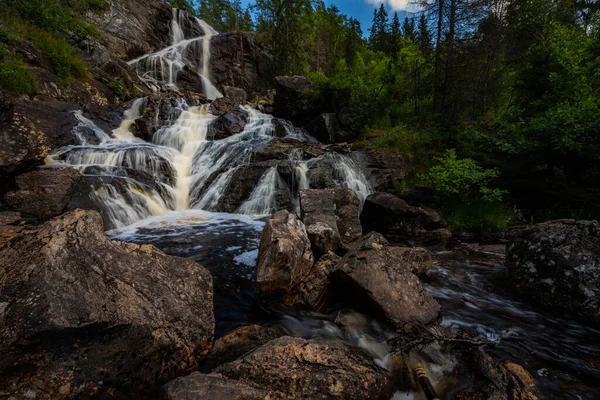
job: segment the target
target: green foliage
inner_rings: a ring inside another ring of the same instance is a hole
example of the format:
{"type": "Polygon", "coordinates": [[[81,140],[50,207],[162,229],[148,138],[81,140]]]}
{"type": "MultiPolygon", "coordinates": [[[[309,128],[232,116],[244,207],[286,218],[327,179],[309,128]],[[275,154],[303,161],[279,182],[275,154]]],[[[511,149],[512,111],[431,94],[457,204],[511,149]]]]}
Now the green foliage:
{"type": "Polygon", "coordinates": [[[2,43],[9,44],[13,44],[16,40],[16,39],[7,29],[0,25],[0,42],[2,43]]]}
{"type": "Polygon", "coordinates": [[[49,61],[52,67],[54,73],[60,82],[66,82],[70,77],[79,78],[86,78],[87,72],[85,63],[78,58],[74,49],[63,39],[54,37],[51,33],[31,28],[26,33],[28,39],[41,50],[44,55],[49,61]]]}
{"type": "Polygon", "coordinates": [[[449,228],[455,232],[471,232],[484,237],[492,235],[502,231],[508,227],[522,222],[522,218],[517,210],[508,208],[504,203],[498,201],[494,202],[480,200],[475,202],[467,203],[458,202],[446,204],[446,206],[449,211],[447,217],[449,228]]]}
{"type": "Polygon", "coordinates": [[[33,73],[26,68],[19,60],[14,58],[12,52],[0,44],[0,89],[14,95],[22,94],[33,95],[37,88],[37,82],[33,73]]]}
{"type": "Polygon", "coordinates": [[[495,178],[499,177],[499,171],[495,169],[485,169],[481,167],[473,160],[468,158],[464,159],[459,159],[454,149],[450,149],[445,152],[444,157],[437,157],[433,159],[438,163],[431,167],[426,175],[422,175],[422,179],[438,192],[441,196],[459,198],[464,202],[477,201],[481,200],[490,202],[501,201],[503,192],[499,189],[493,189],[488,187],[489,183],[495,178]]]}
{"type": "Polygon", "coordinates": [[[121,101],[127,101],[130,97],[128,90],[119,82],[115,80],[113,80],[107,85],[115,94],[121,101]]]}

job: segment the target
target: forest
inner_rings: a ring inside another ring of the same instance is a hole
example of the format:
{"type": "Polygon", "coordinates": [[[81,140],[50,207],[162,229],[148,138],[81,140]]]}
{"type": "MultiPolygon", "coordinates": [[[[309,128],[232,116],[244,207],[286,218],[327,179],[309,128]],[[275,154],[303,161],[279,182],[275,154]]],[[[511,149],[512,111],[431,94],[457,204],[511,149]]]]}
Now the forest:
{"type": "Polygon", "coordinates": [[[305,75],[319,85],[319,91],[310,98],[338,115],[348,129],[361,132],[364,145],[402,153],[412,161],[412,173],[405,185],[427,185],[437,188],[454,224],[484,231],[519,221],[536,222],[553,218],[600,218],[600,134],[600,46],[599,3],[589,0],[420,0],[404,20],[389,14],[383,6],[374,10],[372,26],[365,32],[357,20],[344,15],[334,6],[328,6],[321,0],[259,0],[245,10],[238,1],[219,0],[186,5],[219,30],[255,30],[273,51],[279,75],[305,75]]]}

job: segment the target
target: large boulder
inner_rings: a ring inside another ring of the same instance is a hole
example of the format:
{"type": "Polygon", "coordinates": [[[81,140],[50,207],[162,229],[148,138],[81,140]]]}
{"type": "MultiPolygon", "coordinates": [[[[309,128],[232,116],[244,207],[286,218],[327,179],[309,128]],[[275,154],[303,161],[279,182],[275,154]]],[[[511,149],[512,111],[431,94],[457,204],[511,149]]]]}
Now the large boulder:
{"type": "Polygon", "coordinates": [[[274,340],[233,362],[219,367],[217,372],[231,379],[235,379],[252,386],[264,387],[274,391],[282,392],[291,399],[337,398],[354,399],[389,399],[393,395],[392,378],[388,371],[375,365],[370,357],[357,348],[339,341],[319,339],[308,340],[299,338],[283,337],[274,340]]]}
{"type": "Polygon", "coordinates": [[[359,163],[369,178],[369,180],[375,192],[386,192],[396,194],[401,183],[406,177],[406,172],[412,164],[406,156],[392,152],[368,149],[364,150],[351,152],[348,156],[358,163],[359,163]]]}
{"type": "Polygon", "coordinates": [[[310,92],[317,89],[317,85],[313,83],[307,78],[300,76],[277,76],[275,80],[276,95],[274,101],[274,109],[275,115],[282,118],[291,120],[296,122],[308,117],[314,112],[313,107],[310,103],[305,101],[304,96],[310,92]]]}
{"type": "Polygon", "coordinates": [[[403,247],[389,246],[387,249],[404,265],[415,275],[419,277],[426,275],[433,265],[433,260],[429,252],[425,248],[407,247],[403,247]]]}
{"type": "Polygon", "coordinates": [[[207,134],[207,138],[213,140],[221,140],[242,132],[247,122],[247,114],[244,112],[237,112],[233,113],[222,114],[209,125],[207,134]]]}
{"type": "Polygon", "coordinates": [[[340,247],[347,250],[362,234],[362,228],[359,218],[360,201],[354,192],[349,189],[335,188],[337,189],[312,189],[300,191],[300,199],[301,217],[309,232],[314,252],[317,257],[329,251],[335,251],[340,247]]]}
{"type": "Polygon", "coordinates": [[[219,400],[254,400],[277,399],[285,399],[285,394],[254,387],[236,380],[227,378],[220,374],[214,373],[206,375],[196,372],[188,376],[178,378],[170,382],[162,388],[161,395],[161,399],[166,400],[198,400],[202,399],[219,400]]]}
{"type": "Polygon", "coordinates": [[[508,274],[517,290],[540,305],[566,313],[570,316],[596,320],[600,320],[600,226],[597,221],[558,220],[539,224],[528,227],[512,230],[509,234],[509,243],[507,247],[506,264],[508,274]]]}
{"type": "Polygon", "coordinates": [[[386,320],[397,329],[403,328],[406,324],[413,325],[425,325],[436,320],[440,311],[440,306],[422,285],[418,277],[411,272],[410,265],[405,258],[397,258],[397,252],[387,249],[388,241],[378,233],[370,233],[361,239],[341,260],[336,269],[331,275],[332,284],[341,299],[359,310],[374,314],[386,320]]]}
{"type": "Polygon", "coordinates": [[[149,244],[142,246],[109,240],[104,234],[101,216],[93,211],[76,210],[43,224],[36,230],[14,238],[0,248],[0,387],[14,397],[59,398],[87,397],[92,395],[146,397],[161,385],[177,376],[194,371],[212,345],[214,326],[212,277],[202,266],[189,260],[165,255],[149,244]]]}
{"type": "Polygon", "coordinates": [[[366,230],[381,232],[385,237],[394,242],[405,242],[429,245],[436,244],[448,239],[451,234],[445,229],[447,225],[440,215],[432,209],[421,207],[414,207],[398,197],[389,193],[373,193],[367,197],[361,215],[361,222],[366,230]]]}
{"type": "Polygon", "coordinates": [[[287,211],[280,211],[275,214],[266,224],[262,234],[259,249],[257,267],[257,291],[259,299],[263,304],[276,305],[281,303],[285,304],[294,303],[295,297],[291,293],[298,283],[310,275],[314,265],[314,260],[309,240],[303,223],[287,211]]]}

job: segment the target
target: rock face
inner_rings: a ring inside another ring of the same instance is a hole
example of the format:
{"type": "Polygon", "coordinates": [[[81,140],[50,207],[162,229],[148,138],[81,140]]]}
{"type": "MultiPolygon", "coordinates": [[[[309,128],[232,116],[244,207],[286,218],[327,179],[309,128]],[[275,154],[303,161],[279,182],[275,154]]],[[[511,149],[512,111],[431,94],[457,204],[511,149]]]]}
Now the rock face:
{"type": "Polygon", "coordinates": [[[314,264],[314,260],[309,241],[304,225],[293,215],[286,211],[279,211],[267,223],[263,231],[260,243],[257,266],[257,290],[260,301],[265,304],[289,303],[291,299],[285,299],[298,283],[310,275],[314,264]]]}
{"type": "Polygon", "coordinates": [[[438,213],[431,209],[411,206],[405,201],[389,193],[373,193],[366,199],[361,216],[361,221],[365,229],[380,232],[388,239],[395,242],[410,242],[422,244],[433,244],[440,242],[452,235],[444,229],[447,225],[438,213]]]}
{"type": "Polygon", "coordinates": [[[301,217],[307,228],[313,249],[317,257],[329,251],[335,251],[340,247],[346,249],[362,236],[362,228],[359,218],[359,210],[360,202],[354,191],[347,189],[300,190],[300,197],[301,217]]]}
{"type": "MultiPolygon", "coordinates": [[[[375,192],[384,192],[396,194],[398,186],[406,177],[406,171],[410,165],[410,161],[401,155],[395,153],[373,150],[352,151],[349,156],[361,165],[368,175],[372,186],[375,192]]],[[[411,205],[413,203],[407,200],[411,205]]]]}
{"type": "Polygon", "coordinates": [[[211,371],[216,367],[225,363],[233,361],[239,357],[272,340],[279,337],[284,336],[284,332],[280,329],[276,327],[263,326],[257,325],[240,326],[214,342],[213,346],[202,363],[202,371],[211,371]]]}
{"type": "Polygon", "coordinates": [[[36,102],[25,100],[8,101],[8,108],[3,111],[3,116],[0,120],[0,131],[4,134],[0,135],[0,175],[18,172],[33,166],[39,165],[51,150],[69,144],[76,144],[75,137],[71,132],[77,124],[73,111],[77,108],[74,104],[51,102],[36,102]]]}
{"type": "Polygon", "coordinates": [[[286,395],[280,393],[274,393],[268,390],[258,389],[233,379],[229,379],[220,374],[215,373],[207,375],[196,372],[190,375],[173,380],[163,387],[161,395],[161,399],[166,400],[197,400],[201,399],[220,400],[250,400],[281,399],[286,395]]]}
{"type": "Polygon", "coordinates": [[[208,128],[207,137],[212,140],[221,140],[243,131],[247,121],[247,115],[244,113],[229,113],[219,116],[216,120],[212,122],[208,128]]]}
{"type": "Polygon", "coordinates": [[[15,210],[19,211],[26,216],[42,221],[55,217],[66,211],[71,198],[72,188],[81,176],[80,172],[76,170],[68,168],[57,168],[55,169],[43,169],[37,170],[21,175],[17,178],[18,191],[10,192],[5,195],[6,202],[15,210]]]}
{"type": "Polygon", "coordinates": [[[506,265],[508,274],[514,285],[519,291],[540,305],[565,312],[572,316],[600,320],[600,226],[597,221],[560,220],[539,224],[509,232],[510,241],[507,247],[506,265]]]}
{"type": "Polygon", "coordinates": [[[252,97],[256,95],[264,94],[273,87],[274,71],[274,64],[272,56],[259,44],[257,34],[237,31],[218,35],[211,39],[211,56],[212,78],[218,88],[223,88],[227,86],[241,88],[252,97]]]}
{"type": "Polygon", "coordinates": [[[427,274],[427,272],[431,269],[433,262],[432,258],[428,251],[422,248],[412,248],[391,246],[386,248],[397,259],[411,271],[415,276],[421,277],[427,274]]]}
{"type": "Polygon", "coordinates": [[[341,398],[350,399],[388,399],[392,397],[391,376],[387,371],[375,365],[371,358],[358,349],[338,341],[317,339],[309,340],[299,338],[283,337],[274,340],[233,362],[219,367],[216,372],[249,385],[264,387],[286,394],[289,399],[341,398]]]}
{"type": "Polygon", "coordinates": [[[406,324],[426,324],[436,320],[440,311],[440,306],[432,297],[421,284],[419,279],[413,274],[404,260],[396,258],[396,253],[386,248],[388,242],[379,233],[370,233],[364,237],[344,256],[331,276],[333,284],[337,291],[338,295],[348,301],[360,310],[370,311],[385,319],[398,329],[402,328],[406,324]]]}
{"type": "Polygon", "coordinates": [[[212,280],[210,274],[200,265],[188,260],[164,255],[152,246],[142,246],[109,240],[104,234],[101,216],[93,211],[76,210],[46,223],[34,231],[14,238],[0,248],[0,354],[0,387],[18,398],[34,395],[38,398],[69,398],[92,395],[145,397],[170,379],[195,369],[212,344],[214,326],[212,280]]]}

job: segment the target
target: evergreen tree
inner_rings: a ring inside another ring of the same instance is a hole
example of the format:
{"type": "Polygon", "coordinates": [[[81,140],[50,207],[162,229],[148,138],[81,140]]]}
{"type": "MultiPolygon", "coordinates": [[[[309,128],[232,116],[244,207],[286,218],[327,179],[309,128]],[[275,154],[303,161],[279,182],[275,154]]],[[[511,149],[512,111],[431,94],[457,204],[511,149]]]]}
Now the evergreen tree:
{"type": "Polygon", "coordinates": [[[406,17],[405,18],[402,29],[404,37],[414,42],[416,41],[415,21],[414,18],[408,19],[410,18],[406,17]]]}
{"type": "Polygon", "coordinates": [[[389,35],[388,14],[383,4],[381,4],[380,8],[374,12],[373,24],[370,31],[369,44],[370,48],[374,51],[381,51],[385,52],[389,50],[388,39],[389,41],[389,35]]]}
{"type": "Polygon", "coordinates": [[[430,54],[432,50],[432,36],[429,30],[427,20],[425,14],[421,14],[418,25],[418,29],[416,35],[416,41],[420,48],[422,52],[426,55],[430,54]]]}

